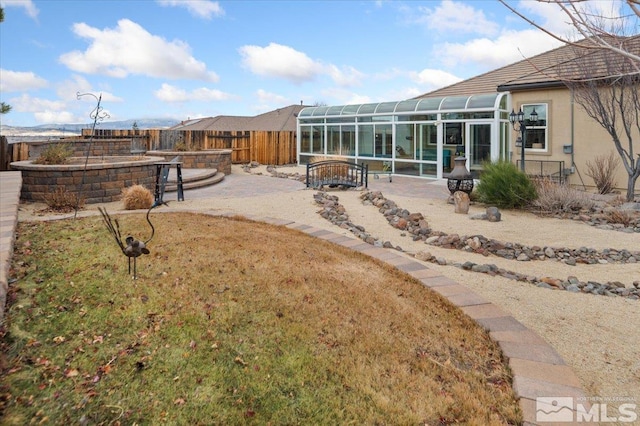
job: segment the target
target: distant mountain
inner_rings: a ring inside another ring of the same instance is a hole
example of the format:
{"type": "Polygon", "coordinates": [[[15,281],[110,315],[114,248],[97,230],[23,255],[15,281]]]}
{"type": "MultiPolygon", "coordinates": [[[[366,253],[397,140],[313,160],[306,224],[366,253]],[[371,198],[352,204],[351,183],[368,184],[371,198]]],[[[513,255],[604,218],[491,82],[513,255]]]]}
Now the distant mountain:
{"type": "MultiPolygon", "coordinates": [[[[29,127],[23,127],[0,125],[0,136],[6,136],[9,143],[48,140],[56,140],[81,134],[83,129],[91,129],[92,123],[88,124],[47,124],[29,127]]],[[[138,129],[160,129],[172,127],[180,122],[178,120],[156,119],[141,119],[137,120],[130,120],[107,122],[102,122],[97,125],[95,129],[124,130],[133,128],[133,124],[136,123],[138,129]]]]}
{"type": "MultiPolygon", "coordinates": [[[[128,120],[106,122],[105,121],[97,123],[96,128],[99,129],[132,129],[134,124],[135,123],[139,129],[151,129],[168,128],[178,124],[180,120],[160,119],[132,119],[128,120]]],[[[88,123],[84,124],[46,124],[32,127],[38,129],[51,130],[55,129],[58,130],[62,129],[69,131],[79,132],[83,129],[87,129],[92,127],[94,123],[88,123]]]]}
{"type": "MultiPolygon", "coordinates": [[[[82,129],[90,129],[94,123],[88,123],[84,124],[46,124],[28,127],[22,127],[1,125],[0,134],[6,135],[11,134],[39,134],[45,132],[81,133],[82,129]]],[[[179,120],[159,119],[132,119],[128,120],[104,122],[100,122],[96,125],[96,129],[121,129],[132,129],[135,123],[139,129],[159,129],[172,127],[180,122],[179,120]]]]}

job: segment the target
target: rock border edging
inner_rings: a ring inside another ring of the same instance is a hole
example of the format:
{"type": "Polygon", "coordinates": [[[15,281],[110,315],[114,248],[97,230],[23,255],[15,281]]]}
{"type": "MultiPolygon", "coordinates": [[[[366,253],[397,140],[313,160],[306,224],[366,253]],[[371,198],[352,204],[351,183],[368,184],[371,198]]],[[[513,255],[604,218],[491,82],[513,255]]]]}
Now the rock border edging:
{"type": "MultiPolygon", "coordinates": [[[[478,264],[471,262],[458,263],[448,261],[441,257],[436,257],[427,252],[420,252],[413,255],[416,259],[441,265],[451,265],[469,271],[501,276],[508,279],[530,283],[539,287],[600,295],[625,297],[634,300],[640,300],[640,281],[634,281],[631,288],[619,282],[600,283],[593,281],[582,282],[576,276],[570,276],[565,280],[549,277],[538,277],[507,270],[492,264],[478,264]]],[[[447,238],[452,241],[460,241],[463,246],[432,244],[437,246],[471,252],[482,253],[474,249],[470,249],[470,245],[476,244],[481,247],[481,236],[461,237],[455,234],[448,236],[443,233],[434,232],[428,227],[428,223],[420,213],[411,213],[397,207],[393,201],[386,200],[380,191],[369,191],[361,193],[361,199],[379,208],[380,212],[385,215],[390,225],[411,235],[414,240],[423,240],[428,245],[431,238],[447,238]]],[[[399,251],[405,252],[400,246],[393,247],[391,242],[380,240],[369,233],[361,226],[351,222],[343,206],[339,204],[339,197],[320,190],[314,196],[315,202],[323,207],[318,213],[333,224],[349,231],[362,240],[371,245],[384,248],[393,248],[399,251]]],[[[635,256],[640,257],[640,252],[634,253],[625,250],[629,257],[634,259],[631,263],[635,263],[635,256]]],[[[495,244],[504,244],[493,240],[484,239],[495,244]]],[[[585,253],[593,253],[597,251],[587,249],[585,253]]]]}

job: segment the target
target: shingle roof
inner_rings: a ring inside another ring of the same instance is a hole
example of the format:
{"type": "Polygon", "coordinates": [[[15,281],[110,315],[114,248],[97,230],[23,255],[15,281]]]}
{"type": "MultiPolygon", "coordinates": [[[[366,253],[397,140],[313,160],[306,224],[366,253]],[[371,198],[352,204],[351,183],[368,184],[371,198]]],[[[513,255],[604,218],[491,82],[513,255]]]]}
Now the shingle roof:
{"type": "MultiPolygon", "coordinates": [[[[631,60],[610,50],[602,49],[587,49],[574,46],[564,46],[557,50],[562,54],[548,58],[546,68],[541,61],[533,72],[502,84],[497,90],[510,90],[545,85],[549,86],[558,85],[564,85],[563,81],[567,82],[579,79],[597,79],[606,78],[622,72],[640,74],[640,63],[633,65],[631,60]]],[[[640,36],[617,39],[616,45],[633,54],[640,55],[640,36]]],[[[587,43],[584,39],[581,43],[587,43]]]]}
{"type": "Polygon", "coordinates": [[[198,120],[192,120],[173,127],[172,130],[206,130],[229,131],[296,131],[296,119],[297,115],[306,105],[291,105],[286,107],[255,116],[220,116],[203,118],[198,120]]]}
{"type": "MultiPolygon", "coordinates": [[[[566,76],[578,72],[575,59],[579,56],[592,56],[594,64],[607,64],[607,56],[615,56],[615,54],[600,50],[581,49],[573,45],[563,45],[563,46],[477,76],[419,96],[413,99],[442,96],[468,95],[490,93],[498,91],[546,85],[547,86],[561,86],[562,82],[558,75],[566,76]]],[[[640,36],[617,39],[620,43],[624,44],[625,49],[640,55],[640,36]]],[[[600,66],[600,74],[606,73],[606,67],[600,66]]],[[[588,43],[587,39],[578,43],[588,43]]],[[[593,70],[598,74],[598,66],[593,70]]]]}

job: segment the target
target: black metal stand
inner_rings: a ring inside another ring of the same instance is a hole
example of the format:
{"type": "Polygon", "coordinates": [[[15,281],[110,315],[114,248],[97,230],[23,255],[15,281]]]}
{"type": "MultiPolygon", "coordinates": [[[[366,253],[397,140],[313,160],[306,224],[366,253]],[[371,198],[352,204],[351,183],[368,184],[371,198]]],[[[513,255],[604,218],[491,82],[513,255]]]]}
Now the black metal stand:
{"type": "Polygon", "coordinates": [[[156,180],[154,193],[155,203],[162,203],[165,190],[171,166],[176,166],[177,197],[178,201],[184,201],[183,183],[181,170],[182,162],[170,161],[168,162],[161,162],[155,163],[156,167],[156,180]]]}

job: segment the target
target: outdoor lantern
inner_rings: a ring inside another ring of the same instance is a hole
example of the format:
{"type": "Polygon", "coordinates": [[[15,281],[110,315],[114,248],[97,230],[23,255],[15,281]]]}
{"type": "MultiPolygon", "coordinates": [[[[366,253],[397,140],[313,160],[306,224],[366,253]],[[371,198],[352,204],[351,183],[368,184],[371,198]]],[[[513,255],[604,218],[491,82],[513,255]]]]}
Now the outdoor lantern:
{"type": "Polygon", "coordinates": [[[454,168],[447,178],[447,186],[452,196],[457,191],[462,191],[468,194],[472,192],[474,185],[473,177],[466,167],[466,157],[456,157],[454,160],[454,168]]]}
{"type": "MultiPolygon", "coordinates": [[[[512,111],[509,115],[509,120],[514,130],[518,130],[522,135],[517,139],[520,139],[520,145],[516,140],[516,147],[520,147],[521,152],[520,157],[521,155],[521,171],[524,172],[525,170],[525,158],[526,138],[526,134],[527,126],[525,120],[525,116],[522,108],[521,107],[517,113],[512,109],[512,111]],[[516,124],[518,125],[518,129],[516,129],[516,124]]],[[[534,108],[529,117],[529,126],[536,126],[538,119],[538,114],[534,108]]]]}

